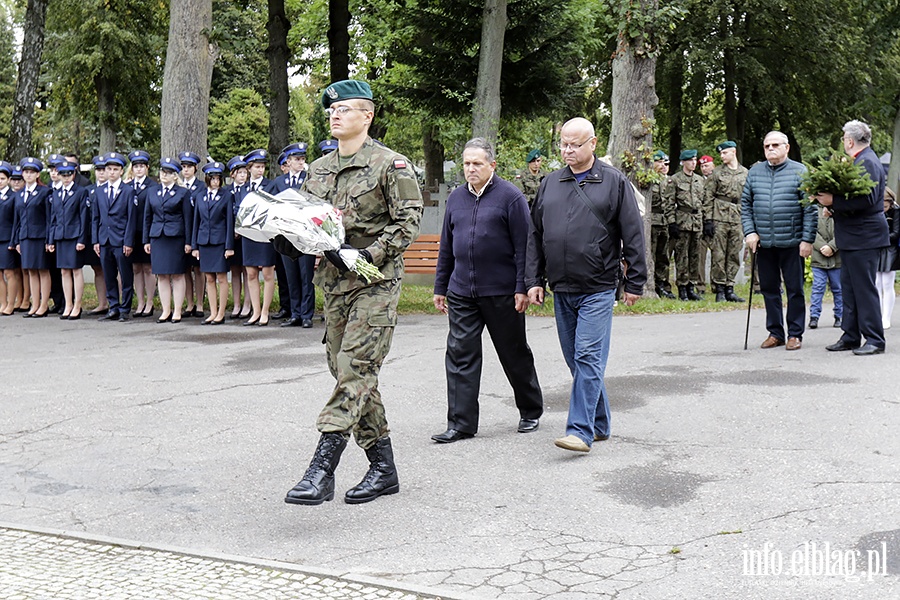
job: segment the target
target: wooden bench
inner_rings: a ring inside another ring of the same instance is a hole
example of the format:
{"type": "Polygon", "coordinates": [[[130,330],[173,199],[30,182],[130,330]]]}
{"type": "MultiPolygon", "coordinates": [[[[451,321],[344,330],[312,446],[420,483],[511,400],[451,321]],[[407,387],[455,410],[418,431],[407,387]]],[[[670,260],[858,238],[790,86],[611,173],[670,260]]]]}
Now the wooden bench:
{"type": "Polygon", "coordinates": [[[422,234],[407,249],[403,255],[405,267],[405,272],[409,274],[428,274],[432,275],[436,272],[436,267],[439,250],[440,239],[440,235],[432,234],[422,234]]]}

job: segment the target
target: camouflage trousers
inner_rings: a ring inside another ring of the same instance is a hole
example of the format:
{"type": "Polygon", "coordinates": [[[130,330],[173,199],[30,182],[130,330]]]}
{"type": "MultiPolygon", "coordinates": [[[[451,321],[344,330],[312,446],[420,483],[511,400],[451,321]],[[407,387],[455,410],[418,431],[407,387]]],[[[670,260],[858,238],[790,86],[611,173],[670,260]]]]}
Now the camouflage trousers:
{"type": "Polygon", "coordinates": [[[679,286],[684,286],[689,284],[698,285],[701,281],[699,275],[699,260],[701,249],[700,241],[701,233],[698,231],[685,231],[683,230],[675,243],[676,283],[679,286]]]}
{"type": "Polygon", "coordinates": [[[338,432],[348,435],[353,432],[357,445],[367,450],[380,438],[390,433],[378,386],[378,378],[381,366],[390,349],[397,318],[397,306],[400,294],[401,283],[399,279],[382,281],[370,286],[354,290],[346,294],[324,294],[324,311],[326,322],[325,344],[328,366],[336,381],[333,393],[317,419],[317,429],[323,433],[338,432]]]}
{"type": "Polygon", "coordinates": [[[711,252],[710,278],[713,284],[731,286],[735,285],[735,278],[741,265],[741,253],[743,242],[742,228],[740,224],[733,224],[721,222],[716,222],[711,252]]]}
{"type": "Polygon", "coordinates": [[[655,286],[663,288],[667,291],[671,291],[671,285],[669,281],[670,260],[669,259],[669,237],[667,225],[655,225],[651,227],[651,251],[654,261],[654,278],[655,286]]]}

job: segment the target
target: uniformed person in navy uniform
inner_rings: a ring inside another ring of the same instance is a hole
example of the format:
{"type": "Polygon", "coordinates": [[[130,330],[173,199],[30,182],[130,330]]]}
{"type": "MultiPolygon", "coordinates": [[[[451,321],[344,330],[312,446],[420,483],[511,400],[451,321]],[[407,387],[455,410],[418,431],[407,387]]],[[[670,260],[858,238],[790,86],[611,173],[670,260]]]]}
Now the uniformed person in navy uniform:
{"type": "Polygon", "coordinates": [[[56,256],[56,266],[60,269],[64,296],[64,309],[59,318],[63,320],[77,320],[81,318],[84,283],[83,268],[90,238],[91,220],[87,191],[74,183],[77,164],[64,161],[56,166],[61,185],[54,192],[48,232],[48,250],[56,256]]]}
{"type": "MultiPolygon", "coordinates": [[[[61,271],[56,265],[56,261],[55,257],[50,257],[50,266],[49,270],[51,281],[50,299],[53,304],[50,312],[61,314],[64,310],[65,300],[62,283],[61,271]]],[[[62,154],[55,153],[50,155],[47,160],[47,167],[51,182],[51,187],[54,192],[64,185],[56,168],[66,160],[62,154]]],[[[48,200],[52,206],[56,194],[51,194],[48,200]]],[[[50,211],[48,211],[48,220],[50,216],[50,211]]]]}
{"type": "Polygon", "coordinates": [[[323,140],[318,143],[318,147],[320,151],[322,156],[324,156],[333,152],[338,149],[338,141],[334,139],[329,139],[327,140],[323,140]]]}
{"type": "Polygon", "coordinates": [[[17,194],[12,235],[10,245],[16,248],[20,255],[22,268],[29,280],[31,293],[31,307],[24,317],[44,317],[48,315],[51,283],[49,270],[51,262],[51,258],[46,250],[47,240],[47,228],[49,220],[51,187],[38,185],[38,176],[43,167],[42,162],[32,157],[27,157],[20,161],[25,187],[17,194]]]}
{"type": "Polygon", "coordinates": [[[98,188],[95,195],[96,199],[91,205],[92,213],[94,251],[100,256],[107,290],[108,312],[98,320],[117,320],[123,322],[130,320],[130,314],[133,297],[133,270],[130,258],[134,245],[140,241],[135,239],[135,233],[139,216],[137,212],[137,200],[132,187],[123,183],[121,177],[126,163],[125,157],[113,151],[105,156],[107,182],[102,188],[98,188]],[[120,297],[119,290],[119,279],[123,290],[120,297]]]}
{"type": "MultiPolygon", "coordinates": [[[[300,326],[311,329],[315,306],[315,289],[312,281],[315,267],[315,255],[302,255],[296,260],[282,254],[281,259],[283,263],[290,297],[290,318],[281,324],[282,327],[300,326]]],[[[289,145],[283,151],[289,171],[274,181],[271,191],[275,194],[291,188],[299,189],[308,174],[304,168],[306,159],[307,144],[302,142],[289,145]]]]}
{"type": "Polygon", "coordinates": [[[69,152],[65,152],[63,155],[66,161],[75,164],[76,168],[74,183],[78,186],[86,189],[90,187],[91,183],[90,179],[84,175],[81,169],[81,165],[79,157],[75,153],[69,152]]]}
{"type": "Polygon", "coordinates": [[[143,243],[146,251],[150,256],[153,273],[158,276],[158,284],[161,307],[161,315],[157,322],[162,323],[169,321],[179,323],[182,317],[182,307],[186,292],[185,258],[191,251],[190,241],[193,212],[189,188],[177,185],[177,175],[182,167],[173,158],[165,157],[160,160],[159,184],[148,192],[145,206],[143,243]]]}
{"type": "MultiPolygon", "coordinates": [[[[269,309],[274,296],[274,288],[276,273],[279,268],[283,272],[280,261],[271,242],[262,243],[243,238],[244,265],[247,269],[248,277],[248,289],[251,299],[253,313],[250,318],[244,325],[253,325],[266,326],[269,322],[269,309]],[[261,307],[259,301],[259,273],[261,269],[263,276],[263,299],[261,307]]],[[[258,191],[270,192],[270,180],[264,177],[269,153],[263,149],[256,149],[246,155],[244,159],[248,166],[250,178],[247,185],[247,192],[258,191]]],[[[279,291],[283,298],[290,298],[286,284],[282,287],[283,282],[279,281],[279,291]]],[[[280,310],[272,318],[282,318],[288,315],[286,310],[280,310]]]]}
{"type": "MultiPolygon", "coordinates": [[[[199,262],[189,254],[185,258],[185,294],[187,301],[187,305],[183,313],[184,317],[204,317],[203,304],[204,287],[202,274],[199,267],[199,262]]],[[[192,217],[195,198],[206,191],[205,183],[196,177],[199,165],[201,161],[200,156],[193,152],[185,151],[179,153],[178,158],[181,168],[182,185],[187,189],[191,207],[191,219],[192,217]]],[[[190,230],[188,230],[188,240],[190,236],[190,230]]]]}
{"type": "MultiPolygon", "coordinates": [[[[93,250],[96,241],[93,237],[93,227],[89,226],[90,237],[85,263],[91,266],[94,274],[94,283],[98,301],[98,306],[89,312],[90,315],[105,314],[108,310],[105,279],[100,258],[93,250]]],[[[105,189],[106,179],[106,172],[105,155],[93,157],[91,161],[93,166],[96,182],[86,187],[89,212],[92,216],[93,212],[92,206],[96,203],[98,190],[105,189]]]]}
{"type": "Polygon", "coordinates": [[[13,173],[13,167],[8,161],[0,161],[0,316],[8,316],[13,314],[18,307],[16,300],[21,292],[21,277],[19,255],[15,250],[10,248],[15,209],[15,193],[10,184],[10,179],[13,173]]]}
{"type": "MultiPolygon", "coordinates": [[[[252,309],[249,293],[244,293],[243,305],[241,299],[242,291],[249,290],[247,286],[247,272],[243,265],[243,244],[241,236],[235,232],[234,237],[234,253],[228,260],[231,273],[233,310],[230,316],[231,320],[241,318],[246,319],[250,317],[252,309]]],[[[225,189],[232,195],[232,204],[236,223],[237,213],[240,203],[247,191],[247,181],[249,174],[246,163],[241,156],[236,156],[229,160],[227,165],[232,181],[225,189]]]]}
{"type": "Polygon", "coordinates": [[[222,187],[224,177],[225,165],[219,162],[211,162],[203,167],[207,189],[206,193],[195,198],[191,244],[193,255],[198,259],[206,280],[206,291],[210,307],[210,317],[201,323],[207,325],[216,325],[224,323],[228,292],[227,273],[227,259],[233,254],[234,238],[234,222],[233,199],[230,193],[222,187]]]}
{"type": "MultiPolygon", "coordinates": [[[[153,304],[156,288],[156,278],[152,272],[150,256],[145,252],[142,243],[136,245],[132,254],[135,293],[137,297],[137,304],[134,314],[136,318],[153,316],[153,304]]],[[[133,178],[130,182],[138,202],[137,206],[139,218],[137,224],[136,239],[143,240],[143,217],[147,193],[150,189],[156,185],[156,181],[148,176],[150,157],[149,153],[143,150],[134,150],[128,156],[130,161],[133,178]]]]}

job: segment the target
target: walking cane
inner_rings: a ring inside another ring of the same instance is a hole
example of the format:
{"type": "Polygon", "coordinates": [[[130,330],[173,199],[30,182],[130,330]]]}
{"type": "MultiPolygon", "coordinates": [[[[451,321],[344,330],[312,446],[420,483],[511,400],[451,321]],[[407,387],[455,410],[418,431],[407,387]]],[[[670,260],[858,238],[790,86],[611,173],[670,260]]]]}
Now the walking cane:
{"type": "Polygon", "coordinates": [[[749,296],[747,314],[747,319],[745,333],[744,350],[748,350],[748,342],[750,319],[750,315],[752,303],[753,290],[755,282],[755,273],[756,253],[751,251],[751,275],[749,296]]]}

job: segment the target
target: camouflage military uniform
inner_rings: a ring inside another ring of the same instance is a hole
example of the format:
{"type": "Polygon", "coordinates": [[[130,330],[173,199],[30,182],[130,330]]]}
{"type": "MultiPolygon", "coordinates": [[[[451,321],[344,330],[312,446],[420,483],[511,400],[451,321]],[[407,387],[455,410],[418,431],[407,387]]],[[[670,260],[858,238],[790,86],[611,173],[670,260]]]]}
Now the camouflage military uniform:
{"type": "Polygon", "coordinates": [[[525,196],[529,207],[532,205],[538,191],[540,184],[542,178],[548,173],[541,169],[537,175],[532,174],[530,170],[526,169],[523,173],[516,177],[515,183],[525,196]]]}
{"type": "Polygon", "coordinates": [[[663,193],[674,204],[675,220],[681,231],[681,235],[675,242],[676,282],[678,286],[698,285],[701,280],[699,273],[700,239],[702,228],[703,177],[698,174],[687,175],[681,170],[671,177],[663,193]]]}
{"type": "Polygon", "coordinates": [[[734,170],[725,165],[720,165],[715,169],[706,182],[704,189],[703,220],[715,222],[715,230],[711,249],[712,253],[710,275],[713,286],[733,286],[740,266],[740,254],[743,242],[743,233],[741,223],[741,196],[748,170],[740,165],[734,170]]]}
{"type": "Polygon", "coordinates": [[[325,292],[324,309],[326,321],[325,343],[329,368],[336,381],[335,389],[318,418],[317,427],[321,433],[354,433],[358,445],[366,450],[388,433],[388,426],[378,387],[379,370],[391,346],[403,271],[402,253],[417,236],[424,204],[412,167],[408,159],[368,139],[356,154],[342,159],[338,152],[333,152],[312,163],[302,189],[329,202],[342,211],[347,243],[370,252],[374,263],[386,277],[381,281],[367,284],[352,272],[342,273],[327,260],[321,260],[313,281],[325,292]]]}
{"type": "Polygon", "coordinates": [[[668,181],[664,176],[660,181],[653,183],[650,187],[651,209],[651,253],[654,259],[654,277],[656,289],[662,289],[671,293],[671,285],[669,281],[670,264],[668,248],[669,244],[669,238],[668,225],[675,222],[674,203],[664,193],[668,181]]]}

